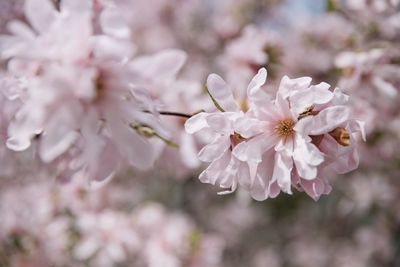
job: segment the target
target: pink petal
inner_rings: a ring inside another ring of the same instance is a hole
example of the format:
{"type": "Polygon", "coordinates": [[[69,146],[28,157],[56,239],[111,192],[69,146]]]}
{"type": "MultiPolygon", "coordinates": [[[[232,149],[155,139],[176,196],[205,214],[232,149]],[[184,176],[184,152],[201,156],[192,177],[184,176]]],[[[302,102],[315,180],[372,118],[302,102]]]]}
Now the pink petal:
{"type": "Polygon", "coordinates": [[[244,117],[240,118],[235,121],[234,126],[235,132],[239,133],[242,137],[247,138],[249,138],[262,133],[269,129],[270,129],[270,123],[256,119],[244,117]]]}
{"type": "Polygon", "coordinates": [[[100,24],[102,29],[104,33],[111,35],[111,36],[124,39],[125,38],[129,38],[131,34],[131,32],[129,26],[128,26],[123,18],[117,8],[109,7],[104,9],[100,15],[100,24]]]}
{"type": "Polygon", "coordinates": [[[175,49],[170,49],[168,50],[164,50],[154,55],[142,57],[134,60],[131,65],[133,69],[141,73],[148,78],[163,81],[173,79],[178,73],[183,66],[186,60],[186,54],[184,51],[175,49]]]}
{"type": "Polygon", "coordinates": [[[297,91],[301,90],[305,90],[310,84],[312,80],[310,77],[303,77],[295,79],[291,79],[287,76],[284,76],[281,81],[280,84],[278,91],[278,94],[280,94],[282,98],[286,98],[290,96],[297,91]]]}
{"type": "Polygon", "coordinates": [[[295,139],[295,146],[293,154],[293,159],[299,176],[305,179],[310,180],[316,178],[317,174],[317,166],[323,162],[324,158],[322,154],[315,145],[312,144],[300,136],[297,135],[295,139]]]}
{"type": "Polygon", "coordinates": [[[257,170],[253,182],[251,186],[251,195],[254,199],[258,201],[262,201],[266,199],[270,196],[272,187],[271,186],[275,183],[271,181],[273,172],[274,158],[274,153],[275,152],[271,151],[264,154],[261,163],[257,165],[257,170]]]}
{"type": "Polygon", "coordinates": [[[117,169],[121,160],[119,152],[115,144],[111,140],[107,138],[104,145],[103,149],[102,149],[98,159],[96,159],[95,164],[91,165],[88,170],[89,174],[89,177],[92,177],[92,182],[95,181],[99,182],[100,181],[105,181],[112,177],[117,169]]]}
{"type": "Polygon", "coordinates": [[[230,138],[225,136],[220,136],[215,140],[211,143],[207,145],[199,152],[198,156],[200,160],[206,162],[210,162],[220,157],[229,149],[231,145],[230,138]]]}
{"type": "Polygon", "coordinates": [[[301,180],[300,184],[303,190],[312,198],[316,201],[319,199],[322,194],[329,194],[331,190],[331,187],[325,182],[321,179],[317,178],[313,180],[301,180]]]}
{"type": "Polygon", "coordinates": [[[96,58],[103,60],[113,60],[118,61],[129,60],[133,56],[135,52],[135,48],[130,41],[117,40],[108,36],[104,35],[92,36],[93,44],[93,52],[96,58]]]}
{"type": "Polygon", "coordinates": [[[257,163],[261,162],[263,154],[268,150],[273,148],[277,142],[277,138],[273,135],[268,135],[264,133],[254,137],[246,141],[244,141],[235,146],[232,153],[241,161],[249,161],[257,163]]]}
{"type": "Polygon", "coordinates": [[[283,191],[289,194],[292,194],[291,187],[291,173],[293,166],[293,161],[291,157],[284,151],[281,152],[277,152],[275,155],[275,160],[272,181],[277,181],[277,182],[279,186],[282,190],[283,191]]]}
{"type": "Polygon", "coordinates": [[[209,114],[204,112],[202,112],[195,115],[188,119],[185,123],[185,131],[189,134],[193,134],[209,126],[206,119],[209,114]]]}
{"type": "Polygon", "coordinates": [[[238,111],[240,110],[237,104],[234,99],[231,88],[229,86],[221,77],[215,74],[212,74],[208,76],[207,81],[207,87],[209,91],[212,96],[222,107],[225,111],[238,111]]]}
{"type": "Polygon", "coordinates": [[[66,151],[75,141],[78,137],[78,133],[76,131],[78,120],[81,115],[79,108],[72,105],[70,109],[69,106],[64,106],[51,115],[45,126],[45,131],[42,135],[40,141],[39,154],[41,158],[44,162],[50,162],[52,161],[66,151]]]}
{"type": "Polygon", "coordinates": [[[317,104],[323,104],[327,103],[332,100],[333,96],[333,92],[329,91],[330,85],[326,83],[320,83],[320,84],[313,86],[306,90],[295,92],[290,98],[291,104],[291,108],[296,112],[294,113],[299,114],[307,108],[313,106],[317,104]]]}
{"type": "Polygon", "coordinates": [[[25,14],[28,19],[30,23],[34,28],[36,30],[40,33],[44,32],[52,25],[56,18],[57,13],[53,4],[50,0],[26,0],[25,5],[25,14]]]}
{"type": "Polygon", "coordinates": [[[251,81],[247,89],[247,95],[251,103],[257,103],[266,98],[269,99],[269,97],[265,92],[261,90],[261,87],[265,84],[267,76],[267,71],[265,68],[261,68],[251,81]]]}
{"type": "Polygon", "coordinates": [[[232,120],[235,116],[236,118],[236,113],[228,112],[221,112],[217,113],[213,113],[208,116],[207,116],[206,120],[210,128],[219,133],[227,135],[233,134],[233,124],[232,120]]]}
{"type": "Polygon", "coordinates": [[[299,121],[294,128],[298,132],[307,135],[318,135],[327,133],[333,130],[338,127],[342,126],[348,121],[350,114],[350,109],[345,106],[332,106],[334,107],[329,107],[320,111],[317,115],[313,116],[309,116],[300,120],[299,121]]]}

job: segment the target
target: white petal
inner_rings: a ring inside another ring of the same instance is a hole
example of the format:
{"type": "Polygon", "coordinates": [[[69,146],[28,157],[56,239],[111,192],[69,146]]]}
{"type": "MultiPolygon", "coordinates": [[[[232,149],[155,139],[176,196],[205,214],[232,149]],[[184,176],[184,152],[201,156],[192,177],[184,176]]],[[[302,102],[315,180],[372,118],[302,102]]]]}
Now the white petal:
{"type": "Polygon", "coordinates": [[[121,159],[117,148],[115,144],[107,138],[104,146],[99,157],[93,165],[89,166],[89,177],[92,177],[92,182],[109,181],[114,174],[118,167],[121,159]]]}
{"type": "Polygon", "coordinates": [[[221,106],[225,111],[238,111],[240,110],[237,104],[234,99],[231,88],[229,86],[221,77],[215,74],[210,74],[207,79],[207,87],[209,91],[212,96],[221,106]]]}
{"type": "Polygon", "coordinates": [[[175,77],[183,66],[186,61],[187,56],[185,52],[181,50],[173,49],[168,49],[160,52],[154,55],[141,57],[134,60],[131,65],[133,69],[141,73],[146,77],[150,79],[154,79],[156,81],[168,81],[175,78],[175,77]]]}
{"type": "Polygon", "coordinates": [[[317,115],[304,118],[299,121],[294,128],[298,132],[307,135],[316,135],[328,133],[336,128],[344,125],[348,121],[350,114],[350,109],[345,106],[332,106],[334,107],[329,107],[320,111],[317,115]]]}
{"type": "Polygon", "coordinates": [[[129,60],[133,56],[135,52],[135,48],[130,41],[117,40],[108,36],[104,35],[92,36],[93,46],[93,52],[96,58],[103,60],[113,60],[118,61],[129,60]]]}
{"type": "MultiPolygon", "coordinates": [[[[210,128],[219,133],[221,133],[227,135],[233,134],[233,123],[231,119],[231,117],[233,117],[230,112],[216,112],[218,113],[213,113],[208,116],[207,115],[206,121],[210,128]]],[[[234,114],[232,114],[232,115],[236,115],[234,114]]]]}
{"type": "Polygon", "coordinates": [[[193,134],[205,128],[209,127],[206,119],[209,114],[209,113],[202,112],[193,116],[186,121],[185,126],[185,131],[189,134],[193,134]]]}
{"type": "Polygon", "coordinates": [[[26,0],[25,5],[25,13],[30,23],[34,28],[36,30],[40,33],[46,32],[47,28],[52,25],[56,18],[57,14],[54,6],[50,0],[26,0]]]}
{"type": "Polygon", "coordinates": [[[329,192],[330,191],[325,189],[327,189],[323,181],[320,180],[322,179],[317,178],[316,179],[310,180],[301,180],[300,184],[301,184],[302,189],[311,197],[316,201],[319,199],[322,194],[328,194],[329,192]]]}
{"type": "Polygon", "coordinates": [[[235,146],[232,153],[241,161],[249,161],[257,163],[261,162],[263,154],[268,150],[273,148],[277,142],[277,138],[273,135],[261,134],[247,141],[244,141],[235,146]]]}
{"type": "MultiPolygon", "coordinates": [[[[257,98],[257,97],[262,86],[265,84],[267,76],[267,71],[265,68],[261,68],[258,72],[253,78],[248,86],[247,91],[247,95],[250,101],[254,98],[253,97],[257,98]]],[[[253,99],[255,100],[257,100],[257,99],[253,99]]]]}
{"type": "Polygon", "coordinates": [[[277,152],[275,155],[274,169],[273,172],[272,181],[277,181],[277,182],[279,186],[282,190],[283,191],[289,194],[291,194],[292,193],[291,188],[291,173],[293,166],[293,161],[291,157],[287,155],[283,152],[277,152]]]}
{"type": "Polygon", "coordinates": [[[295,79],[291,79],[287,76],[284,76],[281,81],[280,84],[277,95],[278,93],[282,98],[286,99],[286,98],[291,96],[294,92],[301,90],[305,90],[310,84],[312,80],[310,77],[303,77],[295,79]]]}
{"type": "Polygon", "coordinates": [[[310,142],[306,142],[302,137],[297,135],[295,139],[295,148],[293,154],[293,159],[299,176],[305,179],[310,180],[316,178],[317,174],[317,166],[322,163],[324,159],[322,154],[315,145],[311,144],[310,142]]]}
{"type": "Polygon", "coordinates": [[[104,33],[105,33],[118,38],[129,38],[131,33],[129,26],[127,25],[122,16],[117,8],[109,7],[105,9],[104,9],[100,15],[100,24],[104,33]]]}
{"type": "Polygon", "coordinates": [[[257,165],[257,170],[253,181],[251,187],[251,195],[254,199],[258,201],[262,201],[266,199],[270,196],[270,192],[272,184],[273,184],[272,177],[274,165],[274,155],[275,155],[274,151],[269,151],[271,152],[266,152],[263,156],[261,163],[257,165]]]}
{"type": "Polygon", "coordinates": [[[250,138],[254,136],[262,133],[267,131],[270,127],[270,124],[267,122],[252,118],[248,118],[244,117],[245,118],[240,118],[235,121],[234,126],[235,132],[239,133],[242,137],[246,138],[250,138]]]}
{"type": "Polygon", "coordinates": [[[231,144],[230,139],[230,138],[225,136],[221,136],[215,140],[211,143],[207,145],[199,152],[198,156],[200,160],[206,162],[210,162],[220,157],[229,149],[231,144]]]}
{"type": "Polygon", "coordinates": [[[216,184],[220,174],[227,166],[231,160],[231,155],[230,151],[226,151],[220,158],[214,161],[200,174],[199,179],[201,182],[205,183],[209,183],[214,185],[216,184]]]}
{"type": "Polygon", "coordinates": [[[76,131],[77,124],[77,120],[81,114],[78,113],[79,109],[72,109],[62,108],[52,114],[45,126],[45,131],[42,135],[40,141],[39,154],[41,158],[44,162],[50,162],[65,152],[75,141],[78,137],[78,133],[76,131]]]}
{"type": "Polygon", "coordinates": [[[356,120],[351,120],[349,123],[349,128],[350,132],[357,132],[361,133],[361,138],[362,136],[363,141],[366,141],[366,132],[365,127],[366,123],[364,121],[356,120]]]}
{"type": "Polygon", "coordinates": [[[323,104],[327,103],[333,99],[333,93],[329,89],[330,85],[326,83],[322,83],[317,85],[312,86],[308,89],[303,91],[299,91],[293,94],[290,98],[291,106],[294,110],[296,114],[300,114],[302,112],[307,108],[317,104],[323,104]]]}

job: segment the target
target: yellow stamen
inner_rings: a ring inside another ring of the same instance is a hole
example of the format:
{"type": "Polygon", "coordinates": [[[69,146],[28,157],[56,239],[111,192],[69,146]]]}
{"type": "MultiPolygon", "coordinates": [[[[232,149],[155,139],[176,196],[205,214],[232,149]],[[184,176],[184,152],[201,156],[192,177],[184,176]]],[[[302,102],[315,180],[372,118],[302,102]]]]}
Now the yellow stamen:
{"type": "Polygon", "coordinates": [[[276,134],[280,137],[282,138],[286,138],[290,136],[294,133],[294,129],[293,128],[295,124],[293,120],[291,119],[285,119],[278,121],[278,122],[274,129],[276,134]]]}

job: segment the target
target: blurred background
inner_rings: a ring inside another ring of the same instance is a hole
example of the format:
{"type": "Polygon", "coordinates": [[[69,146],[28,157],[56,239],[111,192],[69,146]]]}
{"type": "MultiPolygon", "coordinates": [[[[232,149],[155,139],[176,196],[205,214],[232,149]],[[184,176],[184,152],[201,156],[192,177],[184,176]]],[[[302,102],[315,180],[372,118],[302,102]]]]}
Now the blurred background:
{"type": "MultiPolygon", "coordinates": [[[[218,73],[234,86],[236,97],[240,99],[245,92],[241,91],[259,68],[265,66],[268,70],[268,87],[275,88],[284,74],[292,77],[311,76],[314,83],[324,81],[339,87],[351,96],[354,116],[367,122],[367,142],[360,144],[360,168],[352,173],[329,178],[333,188],[332,193],[316,202],[305,194],[296,192],[292,195],[280,194],[277,198],[259,202],[253,200],[242,190],[222,197],[216,188],[201,183],[197,177],[203,166],[182,161],[175,148],[165,148],[153,171],[143,172],[123,167],[112,181],[95,191],[87,189],[84,177],[77,177],[67,182],[60,182],[55,175],[36,160],[34,148],[22,154],[0,149],[0,266],[43,267],[129,267],[220,267],[250,266],[259,267],[367,267],[400,266],[400,151],[400,108],[399,104],[400,72],[400,5],[398,0],[193,0],[118,0],[133,33],[132,40],[141,54],[152,53],[168,48],[180,48],[188,53],[187,63],[179,75],[184,89],[172,96],[184,100],[194,96],[199,105],[209,101],[197,95],[209,73],[218,73]]],[[[6,23],[13,19],[24,20],[23,0],[0,0],[0,33],[7,34],[6,23]]],[[[7,135],[5,127],[0,123],[2,141],[7,135]]]]}

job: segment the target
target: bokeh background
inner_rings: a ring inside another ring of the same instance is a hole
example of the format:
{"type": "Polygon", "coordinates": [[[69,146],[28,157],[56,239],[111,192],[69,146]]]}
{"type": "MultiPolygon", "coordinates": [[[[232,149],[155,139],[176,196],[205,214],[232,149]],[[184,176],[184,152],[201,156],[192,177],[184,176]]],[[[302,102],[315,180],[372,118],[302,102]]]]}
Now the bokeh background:
{"type": "MultiPolygon", "coordinates": [[[[196,95],[209,73],[218,73],[237,88],[236,97],[241,98],[250,79],[259,68],[265,66],[268,70],[268,86],[275,89],[283,75],[312,77],[314,83],[324,81],[341,88],[352,97],[353,116],[367,122],[367,142],[360,144],[360,168],[352,173],[329,178],[333,188],[332,193],[316,202],[305,194],[297,192],[292,195],[281,194],[276,198],[257,203],[241,190],[229,195],[216,195],[219,190],[196,179],[202,167],[188,168],[177,155],[176,148],[166,148],[152,171],[139,172],[131,168],[122,168],[113,180],[97,190],[89,190],[83,176],[61,182],[35,158],[34,148],[24,153],[14,153],[0,147],[0,266],[37,267],[137,267],[228,267],[243,266],[266,267],[386,267],[400,266],[400,116],[399,96],[400,80],[400,5],[398,0],[290,0],[117,0],[118,4],[126,9],[138,53],[152,53],[167,48],[180,48],[188,54],[187,64],[179,74],[186,91],[173,97],[192,98],[201,104],[207,101],[196,95]]],[[[24,20],[23,0],[0,0],[0,33],[7,34],[6,23],[13,19],[24,20]]],[[[0,123],[1,141],[6,139],[6,129],[0,123]]]]}

